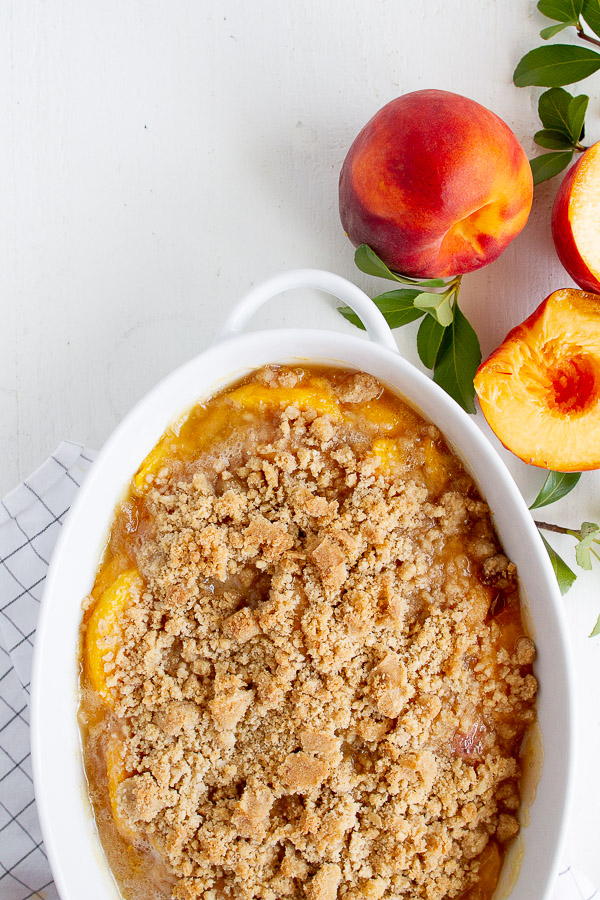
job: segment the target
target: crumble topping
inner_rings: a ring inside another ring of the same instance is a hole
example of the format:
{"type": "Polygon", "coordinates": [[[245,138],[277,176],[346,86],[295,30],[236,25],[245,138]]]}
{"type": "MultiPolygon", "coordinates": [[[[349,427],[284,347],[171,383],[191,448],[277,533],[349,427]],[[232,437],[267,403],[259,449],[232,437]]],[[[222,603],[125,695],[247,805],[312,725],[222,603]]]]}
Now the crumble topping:
{"type": "MultiPolygon", "coordinates": [[[[486,848],[505,845],[519,830],[519,743],[533,719],[537,682],[531,671],[536,649],[521,625],[515,569],[498,546],[488,511],[457,459],[447,451],[436,429],[394,400],[404,412],[405,430],[397,440],[408,464],[389,472],[372,449],[374,427],[334,421],[330,415],[294,406],[263,412],[261,419],[239,417],[234,433],[191,462],[166,465],[153,478],[143,501],[143,519],[132,552],[146,589],[124,613],[122,645],[104,662],[114,706],[98,721],[88,717],[85,728],[88,760],[101,756],[109,734],[121,746],[122,770],[114,785],[114,816],[119,832],[162,859],[170,878],[167,896],[180,900],[235,898],[334,900],[397,898],[432,900],[461,897],[478,881],[486,848]],[[425,447],[437,447],[445,470],[433,472],[425,447]]],[[[340,404],[368,404],[380,397],[384,388],[369,374],[346,375],[331,382],[340,404]]],[[[253,376],[263,386],[291,388],[303,383],[302,371],[269,367],[253,376]]],[[[86,687],[82,706],[93,704],[86,687]]]]}

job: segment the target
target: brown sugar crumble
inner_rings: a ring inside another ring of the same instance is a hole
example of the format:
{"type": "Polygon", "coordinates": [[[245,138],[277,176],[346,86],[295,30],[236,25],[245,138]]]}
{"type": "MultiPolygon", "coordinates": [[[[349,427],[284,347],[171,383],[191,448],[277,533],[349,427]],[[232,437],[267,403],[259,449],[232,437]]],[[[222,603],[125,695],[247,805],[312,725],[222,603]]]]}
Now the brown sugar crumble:
{"type": "MultiPolygon", "coordinates": [[[[98,604],[113,602],[110,585],[136,571],[144,584],[121,608],[118,646],[101,642],[98,660],[84,654],[80,717],[90,789],[101,837],[125,898],[301,900],[491,898],[506,846],[519,830],[519,745],[535,717],[534,645],[522,625],[515,568],[499,547],[485,502],[437,430],[368,374],[329,369],[267,367],[213,398],[166,440],[167,453],[138,473],[132,492],[117,512],[108,549],[84,615],[83,640],[98,604]]],[[[117,626],[102,612],[99,633],[117,626]]]]}

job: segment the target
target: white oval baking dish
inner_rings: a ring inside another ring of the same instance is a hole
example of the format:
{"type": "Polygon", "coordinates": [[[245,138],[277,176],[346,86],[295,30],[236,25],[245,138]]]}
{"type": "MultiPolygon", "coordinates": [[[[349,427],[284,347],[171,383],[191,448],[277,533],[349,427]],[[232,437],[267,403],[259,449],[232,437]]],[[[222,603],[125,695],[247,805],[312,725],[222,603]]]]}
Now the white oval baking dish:
{"type": "Polygon", "coordinates": [[[538,713],[543,743],[543,767],[521,845],[497,894],[516,900],[549,900],[558,864],[570,792],[572,759],[573,697],[560,596],[550,562],[525,503],[504,464],[473,421],[441,388],[399,356],[393,336],[381,314],[361,290],[338,276],[317,270],[298,270],[281,274],[252,290],[232,312],[213,345],[159,383],[124,419],[100,452],[66,520],[48,572],[36,640],[32,686],[32,758],[38,810],[48,856],[61,900],[115,900],[120,894],[109,870],[95,828],[83,772],[77,716],[79,671],[77,657],[82,598],[90,591],[116,504],[138,466],[168,426],[182,412],[255,367],[271,362],[310,361],[365,370],[385,382],[438,426],[471,473],[493,513],[495,525],[506,552],[517,566],[538,649],[536,672],[540,682],[538,713]],[[290,329],[239,334],[245,322],[262,304],[283,291],[309,287],[332,294],[352,307],[365,322],[370,339],[322,330],[290,329]]]}

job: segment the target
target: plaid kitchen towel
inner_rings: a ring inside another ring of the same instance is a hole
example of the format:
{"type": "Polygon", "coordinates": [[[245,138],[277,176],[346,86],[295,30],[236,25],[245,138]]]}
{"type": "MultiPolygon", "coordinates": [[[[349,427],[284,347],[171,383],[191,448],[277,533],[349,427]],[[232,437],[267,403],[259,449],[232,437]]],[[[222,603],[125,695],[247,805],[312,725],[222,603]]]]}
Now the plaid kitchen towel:
{"type": "Polygon", "coordinates": [[[44,849],[35,807],[30,757],[28,704],[34,636],[48,563],[63,522],[81,482],[95,455],[78,444],[64,441],[37,471],[1,501],[0,514],[0,900],[58,900],[44,849]]]}
{"type": "MultiPolygon", "coordinates": [[[[1,501],[0,516],[0,900],[59,900],[45,853],[36,812],[30,761],[28,703],[33,645],[40,601],[49,560],[64,518],[95,455],[78,444],[64,441],[37,471],[1,501]]],[[[559,875],[553,900],[592,900],[599,895],[588,879],[566,865],[559,875]]]]}

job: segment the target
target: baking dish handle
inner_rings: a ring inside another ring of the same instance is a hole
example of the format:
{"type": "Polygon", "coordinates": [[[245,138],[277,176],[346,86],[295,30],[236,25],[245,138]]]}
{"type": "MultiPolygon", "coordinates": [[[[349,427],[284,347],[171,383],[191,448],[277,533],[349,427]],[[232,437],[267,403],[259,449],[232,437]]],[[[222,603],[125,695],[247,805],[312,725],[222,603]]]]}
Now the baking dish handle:
{"type": "Polygon", "coordinates": [[[323,270],[311,269],[299,269],[281,273],[254,287],[236,304],[217,334],[216,341],[226,340],[240,333],[251,316],[266,302],[282,292],[302,288],[313,288],[330,294],[347,304],[361,319],[371,340],[388,349],[398,352],[394,337],[382,314],[367,295],[355,285],[340,276],[323,270]]]}

